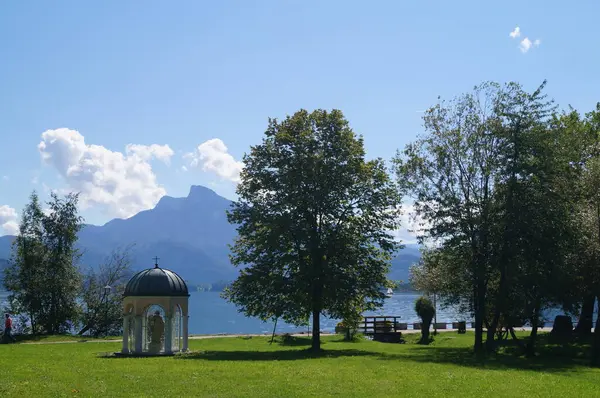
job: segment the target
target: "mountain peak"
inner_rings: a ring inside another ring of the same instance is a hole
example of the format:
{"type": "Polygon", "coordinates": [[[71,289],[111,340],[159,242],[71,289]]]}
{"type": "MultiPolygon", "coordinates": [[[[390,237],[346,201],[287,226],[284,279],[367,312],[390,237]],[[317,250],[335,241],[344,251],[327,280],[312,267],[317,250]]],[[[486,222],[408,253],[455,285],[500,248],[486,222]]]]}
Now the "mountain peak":
{"type": "Polygon", "coordinates": [[[206,187],[198,185],[192,185],[189,192],[188,197],[189,198],[197,197],[218,196],[217,193],[210,189],[206,187]]]}
{"type": "Polygon", "coordinates": [[[205,195],[209,194],[216,195],[217,193],[211,189],[203,186],[201,185],[192,185],[190,188],[190,193],[188,194],[188,198],[192,196],[201,195],[205,195]]]}

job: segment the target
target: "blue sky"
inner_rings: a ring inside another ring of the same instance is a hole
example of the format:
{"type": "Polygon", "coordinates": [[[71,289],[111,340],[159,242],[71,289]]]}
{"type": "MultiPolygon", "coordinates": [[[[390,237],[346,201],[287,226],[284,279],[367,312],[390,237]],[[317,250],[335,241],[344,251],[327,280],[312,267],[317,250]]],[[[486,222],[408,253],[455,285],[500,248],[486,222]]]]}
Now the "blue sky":
{"type": "Polygon", "coordinates": [[[449,99],[488,79],[501,82],[516,80],[531,90],[548,78],[547,92],[562,106],[571,105],[583,111],[591,110],[600,98],[600,25],[596,24],[600,9],[598,0],[578,1],[577,5],[555,1],[313,1],[101,1],[25,1],[3,2],[0,19],[0,235],[14,229],[17,216],[34,188],[44,197],[50,189],[83,191],[86,222],[101,224],[116,216],[124,217],[154,205],[161,195],[186,196],[191,184],[207,185],[226,197],[233,197],[238,162],[251,145],[260,142],[269,117],[281,118],[299,109],[334,108],[342,109],[355,131],[364,135],[368,156],[390,158],[421,130],[421,111],[436,102],[438,94],[449,99]],[[519,47],[526,38],[532,43],[525,53],[519,47]],[[520,36],[513,38],[509,35],[518,26],[520,36]]]}

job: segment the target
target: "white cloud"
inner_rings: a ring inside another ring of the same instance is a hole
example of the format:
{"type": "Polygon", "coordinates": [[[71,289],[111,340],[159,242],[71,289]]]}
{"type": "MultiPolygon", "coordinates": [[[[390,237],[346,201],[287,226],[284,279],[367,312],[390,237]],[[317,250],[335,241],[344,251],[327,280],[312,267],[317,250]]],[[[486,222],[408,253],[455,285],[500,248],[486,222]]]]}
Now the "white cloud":
{"type": "Polygon", "coordinates": [[[0,205],[0,235],[16,235],[19,230],[19,226],[17,220],[17,214],[15,209],[7,205],[0,205]]]}
{"type": "Polygon", "coordinates": [[[184,158],[188,160],[191,167],[199,167],[204,171],[212,172],[221,178],[236,183],[240,181],[239,175],[243,167],[243,163],[235,159],[228,151],[228,149],[221,139],[215,138],[204,142],[197,147],[196,151],[184,155],[184,158]]]}
{"type": "Polygon", "coordinates": [[[533,44],[529,38],[525,37],[520,43],[519,48],[520,49],[522,53],[527,53],[531,48],[533,44]]]}
{"type": "Polygon", "coordinates": [[[63,128],[53,130],[48,130],[42,134],[42,139],[38,146],[42,159],[49,165],[53,166],[68,185],[67,191],[80,192],[80,202],[83,208],[99,205],[109,216],[129,217],[142,210],[152,208],[167,191],[157,183],[150,161],[155,158],[168,163],[173,152],[168,145],[158,145],[154,144],[149,146],[132,144],[127,145],[124,153],[110,150],[100,145],[87,145],[84,138],[78,131],[63,128]]]}
{"type": "Polygon", "coordinates": [[[186,172],[188,171],[188,169],[185,165],[181,167],[181,171],[186,172]]]}
{"type": "Polygon", "coordinates": [[[520,31],[520,27],[516,26],[514,30],[511,32],[510,32],[509,36],[514,39],[520,37],[521,33],[520,31]]]}
{"type": "Polygon", "coordinates": [[[409,244],[413,244],[417,243],[417,237],[422,236],[426,225],[423,219],[417,215],[413,204],[404,203],[402,206],[402,213],[400,218],[401,226],[400,230],[394,232],[394,235],[404,243],[409,244]]]}
{"type": "Polygon", "coordinates": [[[164,162],[169,165],[170,159],[174,154],[173,150],[167,145],[161,145],[153,144],[149,146],[144,145],[132,144],[128,144],[126,147],[126,154],[129,156],[136,156],[142,160],[147,161],[151,160],[153,157],[164,162]]]}
{"type": "MultiPolygon", "coordinates": [[[[528,37],[523,38],[525,39],[520,40],[519,44],[519,48],[522,53],[527,53],[533,46],[537,47],[541,44],[541,40],[540,39],[536,39],[536,40],[532,42],[528,37]]],[[[516,26],[514,30],[508,34],[513,39],[515,39],[521,36],[521,32],[520,27],[516,26]]]]}

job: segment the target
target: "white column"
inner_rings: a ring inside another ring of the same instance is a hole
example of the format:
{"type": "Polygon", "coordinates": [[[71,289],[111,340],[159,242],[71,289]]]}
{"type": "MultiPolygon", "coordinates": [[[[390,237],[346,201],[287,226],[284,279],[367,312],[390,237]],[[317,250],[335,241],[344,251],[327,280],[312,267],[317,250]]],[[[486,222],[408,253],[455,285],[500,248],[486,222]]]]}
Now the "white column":
{"type": "Polygon", "coordinates": [[[172,353],[172,317],[170,316],[165,316],[165,338],[164,349],[165,353],[170,354],[172,353]]]}
{"type": "Polygon", "coordinates": [[[187,314],[183,316],[183,344],[182,351],[187,353],[188,349],[188,320],[189,316],[187,314]]]}
{"type": "Polygon", "coordinates": [[[123,321],[123,339],[122,350],[121,352],[125,354],[129,353],[128,341],[129,335],[129,316],[125,314],[123,321]]]}
{"type": "Polygon", "coordinates": [[[142,316],[136,316],[135,319],[135,352],[138,353],[142,353],[143,347],[142,321],[142,316]]]}

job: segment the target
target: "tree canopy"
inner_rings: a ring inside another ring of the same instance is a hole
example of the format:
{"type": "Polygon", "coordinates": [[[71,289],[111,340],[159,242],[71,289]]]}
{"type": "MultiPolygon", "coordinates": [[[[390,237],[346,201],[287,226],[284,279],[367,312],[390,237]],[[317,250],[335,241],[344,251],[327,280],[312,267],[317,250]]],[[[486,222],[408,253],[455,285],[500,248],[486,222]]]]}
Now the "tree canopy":
{"type": "Polygon", "coordinates": [[[301,110],[282,121],[270,120],[262,143],[253,147],[243,160],[244,166],[237,192],[239,197],[228,214],[229,221],[237,226],[238,237],[232,248],[232,263],[243,267],[238,278],[224,294],[247,315],[266,319],[279,317],[293,324],[304,324],[313,316],[313,349],[320,349],[320,314],[334,318],[355,318],[355,314],[382,305],[391,255],[400,247],[391,233],[399,227],[400,197],[382,159],[366,160],[363,140],[355,134],[340,111],[317,110],[311,113],[301,110]]]}

